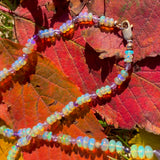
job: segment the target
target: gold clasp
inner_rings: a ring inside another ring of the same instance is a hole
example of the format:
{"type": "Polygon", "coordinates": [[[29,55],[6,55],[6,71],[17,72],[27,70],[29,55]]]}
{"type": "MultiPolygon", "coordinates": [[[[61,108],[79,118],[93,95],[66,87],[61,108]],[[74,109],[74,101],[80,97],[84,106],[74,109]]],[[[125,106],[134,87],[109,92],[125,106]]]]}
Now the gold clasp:
{"type": "Polygon", "coordinates": [[[127,41],[128,40],[132,40],[132,29],[133,25],[130,24],[128,20],[124,20],[121,24],[121,27],[120,27],[122,31],[124,39],[127,41]]]}

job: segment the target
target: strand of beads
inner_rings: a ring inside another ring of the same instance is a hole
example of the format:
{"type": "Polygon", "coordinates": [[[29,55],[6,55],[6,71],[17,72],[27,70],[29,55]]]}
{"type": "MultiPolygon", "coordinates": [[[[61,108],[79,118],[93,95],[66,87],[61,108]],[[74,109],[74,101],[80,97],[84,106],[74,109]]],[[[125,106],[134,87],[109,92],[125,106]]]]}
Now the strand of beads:
{"type": "MultiPolygon", "coordinates": [[[[104,152],[108,152],[109,151],[111,153],[115,152],[119,154],[121,154],[124,152],[126,152],[126,148],[127,150],[127,153],[131,152],[131,157],[134,158],[145,159],[143,158],[152,159],[153,157],[153,153],[159,151],[155,150],[153,152],[153,149],[149,146],[148,145],[144,147],[142,146],[137,147],[137,145],[132,145],[130,149],[129,149],[124,147],[120,141],[110,140],[109,140],[105,138],[101,140],[101,142],[96,141],[94,138],[89,138],[88,136],[84,137],[80,136],[76,138],[72,138],[71,136],[66,134],[52,135],[52,132],[45,131],[42,135],[38,135],[38,138],[41,139],[46,140],[50,142],[57,142],[63,145],[74,145],[76,144],[79,148],[88,149],[91,151],[95,150],[96,149],[100,149],[104,152]]],[[[17,145],[12,147],[11,151],[9,152],[9,156],[7,157],[14,157],[16,152],[14,151],[17,151],[17,153],[20,146],[21,147],[29,144],[29,139],[28,141],[26,137],[22,137],[24,138],[19,139],[17,145]],[[18,145],[19,147],[17,147],[18,145]]]]}
{"type": "Polygon", "coordinates": [[[4,80],[6,77],[12,74],[16,71],[20,70],[27,62],[28,54],[30,54],[32,51],[36,43],[35,42],[33,38],[31,38],[31,40],[30,38],[26,44],[26,45],[27,46],[22,49],[23,53],[24,53],[22,57],[20,57],[13,63],[12,64],[10,68],[9,69],[5,68],[1,71],[0,72],[0,81],[4,80]]]}
{"type": "Polygon", "coordinates": [[[10,137],[14,135],[21,137],[18,141],[16,145],[12,147],[8,154],[7,160],[14,160],[19,150],[19,148],[27,145],[30,143],[31,137],[27,135],[32,135],[32,137],[36,137],[36,136],[41,139],[51,142],[51,141],[60,143],[64,145],[71,145],[69,144],[76,145],[81,148],[88,149],[91,151],[95,150],[96,149],[100,149],[105,152],[108,151],[112,153],[114,152],[121,153],[123,152],[130,153],[132,158],[134,158],[145,159],[143,158],[152,159],[154,153],[159,156],[159,153],[160,154],[158,150],[154,150],[149,146],[148,145],[144,147],[142,146],[132,145],[130,149],[124,147],[120,141],[110,140],[109,142],[109,140],[105,138],[100,142],[95,142],[97,141],[93,138],[85,137],[80,136],[76,138],[73,138],[69,135],[64,134],[56,135],[52,135],[52,132],[44,131],[43,129],[43,125],[40,123],[33,127],[33,132],[31,132],[31,129],[21,129],[18,134],[14,134],[12,129],[9,129],[4,126],[0,127],[0,134],[2,134],[5,136],[10,137]],[[8,134],[11,133],[13,134],[8,134]]]}
{"type": "MultiPolygon", "coordinates": [[[[122,70],[120,74],[116,77],[114,81],[116,81],[110,86],[108,85],[97,90],[96,93],[90,94],[86,93],[86,94],[80,97],[79,96],[75,102],[71,102],[66,105],[62,110],[61,112],[56,112],[47,118],[45,122],[43,123],[39,123],[35,126],[33,126],[33,128],[20,129],[19,131],[14,133],[12,129],[5,128],[0,129],[4,131],[1,133],[5,136],[10,137],[14,135],[20,137],[16,145],[17,149],[21,147],[29,144],[32,137],[35,137],[44,133],[45,128],[52,124],[63,117],[70,114],[75,108],[85,103],[89,103],[90,102],[97,97],[101,97],[106,94],[111,94],[114,89],[116,89],[117,85],[121,85],[124,80],[128,77],[128,72],[131,68],[131,64],[133,56],[133,52],[131,44],[132,40],[127,40],[128,44],[126,45],[128,46],[124,56],[126,64],[125,69],[126,70],[122,70]]],[[[57,35],[61,35],[62,37],[64,33],[68,32],[75,27],[75,24],[79,23],[83,24],[84,22],[92,24],[97,24],[101,27],[103,25],[102,20],[104,18],[96,18],[98,17],[91,14],[93,13],[81,13],[81,14],[73,19],[68,21],[61,26],[60,25],[60,29],[54,30],[52,28],[39,31],[38,35],[40,39],[57,37],[55,36],[57,35]]],[[[32,39],[29,39],[25,47],[22,49],[24,53],[23,57],[21,57],[16,61],[12,64],[12,68],[9,70],[12,70],[12,73],[18,70],[24,66],[26,62],[26,60],[28,56],[32,51],[34,47],[35,43],[34,38],[30,38],[32,39]]],[[[88,139],[87,137],[83,139],[85,146],[90,145],[88,146],[90,149],[94,148],[94,144],[95,140],[93,139],[88,139]]],[[[116,22],[111,18],[112,19],[105,18],[104,22],[104,26],[109,27],[115,27],[116,22]]],[[[15,154],[9,154],[9,157],[14,157],[15,154]]],[[[114,142],[113,140],[109,143],[114,142]]]]}

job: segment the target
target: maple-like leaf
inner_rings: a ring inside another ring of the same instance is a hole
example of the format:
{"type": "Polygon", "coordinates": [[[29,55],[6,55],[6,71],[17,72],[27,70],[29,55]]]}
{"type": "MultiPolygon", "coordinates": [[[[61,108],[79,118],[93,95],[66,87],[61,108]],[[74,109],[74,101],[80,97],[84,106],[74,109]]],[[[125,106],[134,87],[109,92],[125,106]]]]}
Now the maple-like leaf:
{"type": "MultiPolygon", "coordinates": [[[[135,53],[134,62],[134,69],[132,74],[118,91],[116,96],[112,97],[111,101],[107,102],[103,99],[92,109],[101,114],[106,119],[107,123],[124,128],[132,128],[136,125],[149,131],[160,134],[160,83],[159,79],[160,63],[158,54],[160,53],[159,46],[160,42],[159,33],[160,29],[159,12],[160,2],[156,1],[152,2],[147,0],[143,1],[100,1],[71,1],[69,8],[65,2],[61,3],[55,3],[55,10],[48,10],[46,4],[55,2],[53,1],[38,0],[36,1],[24,0],[21,5],[15,10],[15,31],[19,42],[23,45],[26,43],[27,39],[36,34],[41,27],[48,28],[50,27],[57,28],[64,22],[69,19],[73,15],[77,14],[83,9],[98,15],[98,16],[105,15],[121,21],[127,18],[134,27],[133,31],[134,37],[134,49],[135,53]]],[[[92,93],[98,88],[111,83],[122,67],[124,63],[117,64],[118,58],[122,57],[125,49],[125,43],[121,36],[121,32],[117,31],[109,33],[103,33],[96,27],[79,29],[76,31],[72,40],[66,41],[61,40],[56,42],[55,46],[46,44],[38,46],[38,49],[42,54],[50,59],[58,69],[60,71],[71,81],[79,87],[82,93],[92,93]]],[[[51,91],[43,80],[36,77],[36,73],[32,72],[32,76],[28,75],[33,81],[28,83],[39,91],[39,97],[41,94],[47,94],[51,91]],[[40,83],[42,88],[46,89],[42,91],[40,87],[36,88],[35,82],[40,83]]],[[[24,157],[31,158],[41,156],[43,147],[38,150],[38,151],[28,155],[25,152],[24,157]]],[[[22,97],[21,86],[15,83],[13,89],[9,92],[15,93],[17,88],[19,91],[19,96],[22,97]]],[[[63,159],[60,154],[62,154],[54,148],[56,158],[63,159]]],[[[28,117],[30,120],[27,120],[28,126],[32,126],[34,124],[31,120],[31,117],[28,117]]],[[[19,128],[18,123],[26,127],[25,123],[17,122],[16,127],[19,128]]],[[[45,98],[45,103],[49,104],[54,103],[45,98]]],[[[44,120],[48,114],[45,114],[39,119],[44,120]]],[[[81,132],[76,134],[77,136],[84,131],[82,124],[81,132]]],[[[34,119],[38,118],[38,114],[34,113],[34,119]]],[[[50,154],[48,152],[46,159],[51,158],[50,154]]],[[[25,90],[30,90],[27,85],[25,85],[25,90]]],[[[47,109],[40,109],[39,112],[42,112],[47,109]]],[[[40,68],[37,65],[35,72],[40,68]]],[[[17,108],[13,107],[16,113],[17,108]]],[[[53,107],[53,111],[58,109],[53,107]]],[[[5,94],[3,97],[8,98],[5,94]]],[[[25,115],[21,114],[16,117],[25,115]]],[[[37,121],[38,120],[34,120],[36,125],[37,121]]],[[[65,102],[69,102],[67,98],[65,102]]],[[[29,115],[28,111],[26,115],[29,115]]],[[[3,64],[8,64],[8,62],[3,64]]]]}
{"type": "MultiPolygon", "coordinates": [[[[120,90],[118,95],[112,98],[110,102],[105,104],[96,106],[95,110],[105,117],[107,122],[123,128],[131,128],[136,125],[158,134],[160,133],[160,113],[159,109],[160,103],[159,81],[158,77],[159,73],[159,57],[157,56],[160,52],[158,46],[160,38],[158,37],[159,29],[159,19],[158,14],[159,10],[155,9],[160,5],[158,0],[153,4],[146,1],[128,2],[111,1],[103,3],[100,1],[94,1],[89,3],[86,2],[81,5],[93,13],[100,15],[104,14],[120,21],[127,18],[134,26],[134,49],[135,53],[134,62],[134,69],[135,71],[125,84],[123,91],[120,90]],[[150,26],[151,24],[153,28],[152,31],[146,26],[150,26]],[[154,66],[148,64],[154,60],[154,66]],[[153,24],[153,18],[157,22],[153,24]],[[151,38],[154,43],[151,43],[151,38]],[[141,45],[145,43],[147,45],[141,45]],[[139,69],[137,72],[137,66],[139,69]],[[152,77],[150,74],[152,71],[152,77]]],[[[99,29],[93,27],[89,28],[79,29],[75,32],[73,39],[69,41],[58,41],[55,46],[46,47],[40,50],[44,51],[44,55],[50,58],[55,64],[59,68],[69,77],[69,79],[78,85],[83,93],[89,92],[90,93],[94,91],[98,88],[112,82],[114,78],[118,73],[123,65],[123,63],[117,64],[117,58],[122,57],[125,50],[125,44],[120,36],[122,32],[118,31],[111,33],[100,33],[99,29]]],[[[26,8],[19,7],[15,12],[24,18],[16,18],[16,23],[17,35],[20,42],[24,44],[26,39],[33,35],[37,31],[32,23],[24,20],[26,8]],[[28,33],[28,25],[30,29],[28,33]]],[[[44,12],[48,17],[48,27],[52,27],[54,20],[54,28],[59,27],[70,15],[64,11],[57,19],[56,15],[52,13],[53,15],[52,21],[50,21],[51,17],[51,13],[44,12]]],[[[40,18],[36,13],[33,17],[29,17],[29,12],[27,12],[28,18],[33,22],[35,22],[40,18]]],[[[74,2],[72,2],[71,10],[73,15],[73,13],[78,2],[77,0],[74,7],[74,2]]],[[[39,0],[39,6],[43,7],[43,2],[39,0]]]]}
{"type": "MultiPolygon", "coordinates": [[[[3,105],[1,105],[2,111],[0,117],[8,125],[16,131],[21,128],[32,127],[39,122],[44,122],[49,115],[56,111],[61,111],[64,106],[70,101],[73,100],[81,94],[78,87],[68,80],[62,72],[58,69],[55,66],[52,62],[34,52],[29,58],[29,60],[25,67],[19,71],[12,77],[8,77],[1,85],[1,94],[3,105]]],[[[100,140],[102,138],[105,136],[100,125],[96,119],[92,111],[90,111],[89,107],[85,106],[75,110],[72,115],[62,122],[60,121],[55,124],[52,128],[53,134],[61,133],[62,132],[70,135],[76,138],[76,137],[80,135],[85,136],[85,135],[92,136],[100,140]]],[[[74,151],[70,151],[70,153],[66,154],[61,153],[61,149],[68,151],[62,146],[56,147],[52,147],[52,144],[46,146],[46,143],[39,140],[35,141],[41,146],[32,144],[26,149],[22,150],[24,159],[29,159],[31,160],[36,158],[41,160],[46,159],[59,159],[60,154],[62,159],[78,158],[80,157],[79,153],[77,156],[74,151]],[[54,153],[52,156],[49,154],[54,153]],[[38,150],[35,148],[39,148],[38,150]],[[45,152],[46,154],[42,153],[45,152]]],[[[2,55],[3,63],[1,67],[7,66],[9,62],[13,61],[22,54],[21,50],[21,46],[19,44],[15,44],[7,40],[0,40],[0,46],[2,55]]],[[[6,151],[2,151],[2,157],[6,157],[6,151]]],[[[5,138],[1,135],[2,140],[5,138]]],[[[3,142],[1,145],[5,145],[3,142]]]]}

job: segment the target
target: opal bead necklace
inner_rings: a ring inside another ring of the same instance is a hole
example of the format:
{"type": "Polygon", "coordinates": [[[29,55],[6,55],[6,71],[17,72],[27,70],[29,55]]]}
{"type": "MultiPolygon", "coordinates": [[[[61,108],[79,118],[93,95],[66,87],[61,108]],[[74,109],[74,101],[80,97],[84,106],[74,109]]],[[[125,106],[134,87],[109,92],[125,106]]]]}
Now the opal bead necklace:
{"type": "Polygon", "coordinates": [[[28,55],[31,54],[35,47],[37,39],[45,40],[50,39],[54,39],[54,40],[58,37],[67,37],[71,33],[73,33],[76,28],[77,24],[92,26],[97,26],[101,29],[113,31],[116,27],[117,28],[122,30],[123,37],[127,42],[126,49],[124,57],[125,67],[118,75],[114,80],[114,81],[111,85],[107,85],[101,88],[96,90],[96,92],[91,94],[87,93],[77,98],[76,102],[70,102],[63,108],[61,112],[55,112],[47,118],[45,122],[39,123],[31,128],[23,128],[16,132],[13,131],[13,129],[10,129],[5,126],[0,126],[0,134],[9,138],[14,136],[18,138],[17,144],[12,147],[7,156],[7,160],[14,160],[20,150],[20,148],[29,144],[30,144],[32,138],[36,137],[50,142],[54,142],[59,143],[66,146],[71,145],[77,145],[78,147],[92,151],[96,149],[100,149],[104,152],[108,151],[112,153],[113,152],[122,153],[129,153],[131,157],[135,159],[137,158],[142,159],[146,158],[148,159],[152,159],[154,154],[160,159],[160,150],[154,150],[148,145],[144,147],[142,146],[133,145],[129,148],[123,146],[121,142],[113,140],[109,140],[105,138],[100,142],[97,141],[93,138],[79,136],[75,138],[65,134],[53,135],[51,131],[46,131],[49,127],[49,126],[54,124],[58,120],[63,119],[61,118],[67,116],[71,113],[78,107],[82,105],[87,103],[91,103],[91,101],[95,100],[99,97],[100,98],[106,95],[110,95],[119,86],[124,82],[129,75],[128,71],[132,68],[131,67],[134,51],[133,53],[132,32],[132,25],[130,25],[129,21],[125,20],[120,24],[112,18],[101,16],[100,18],[90,13],[84,12],[86,13],[81,13],[77,16],[72,19],[61,25],[59,29],[54,30],[53,28],[46,29],[44,30],[40,30],[38,34],[33,36],[32,38],[28,40],[25,46],[22,50],[24,54],[20,57],[13,63],[9,69],[5,68],[0,72],[0,81],[3,81],[7,76],[11,75],[23,67],[27,62],[28,55]]]}

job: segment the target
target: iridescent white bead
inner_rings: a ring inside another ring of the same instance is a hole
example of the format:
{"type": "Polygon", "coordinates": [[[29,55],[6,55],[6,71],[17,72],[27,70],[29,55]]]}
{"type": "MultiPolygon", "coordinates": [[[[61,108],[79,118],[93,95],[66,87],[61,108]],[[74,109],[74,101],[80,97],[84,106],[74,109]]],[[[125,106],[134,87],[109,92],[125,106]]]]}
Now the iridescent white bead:
{"type": "Polygon", "coordinates": [[[49,36],[52,37],[54,36],[54,29],[53,28],[49,28],[49,36]]]}
{"type": "Polygon", "coordinates": [[[25,47],[21,50],[26,54],[30,54],[31,52],[31,50],[29,48],[25,47]]]}

